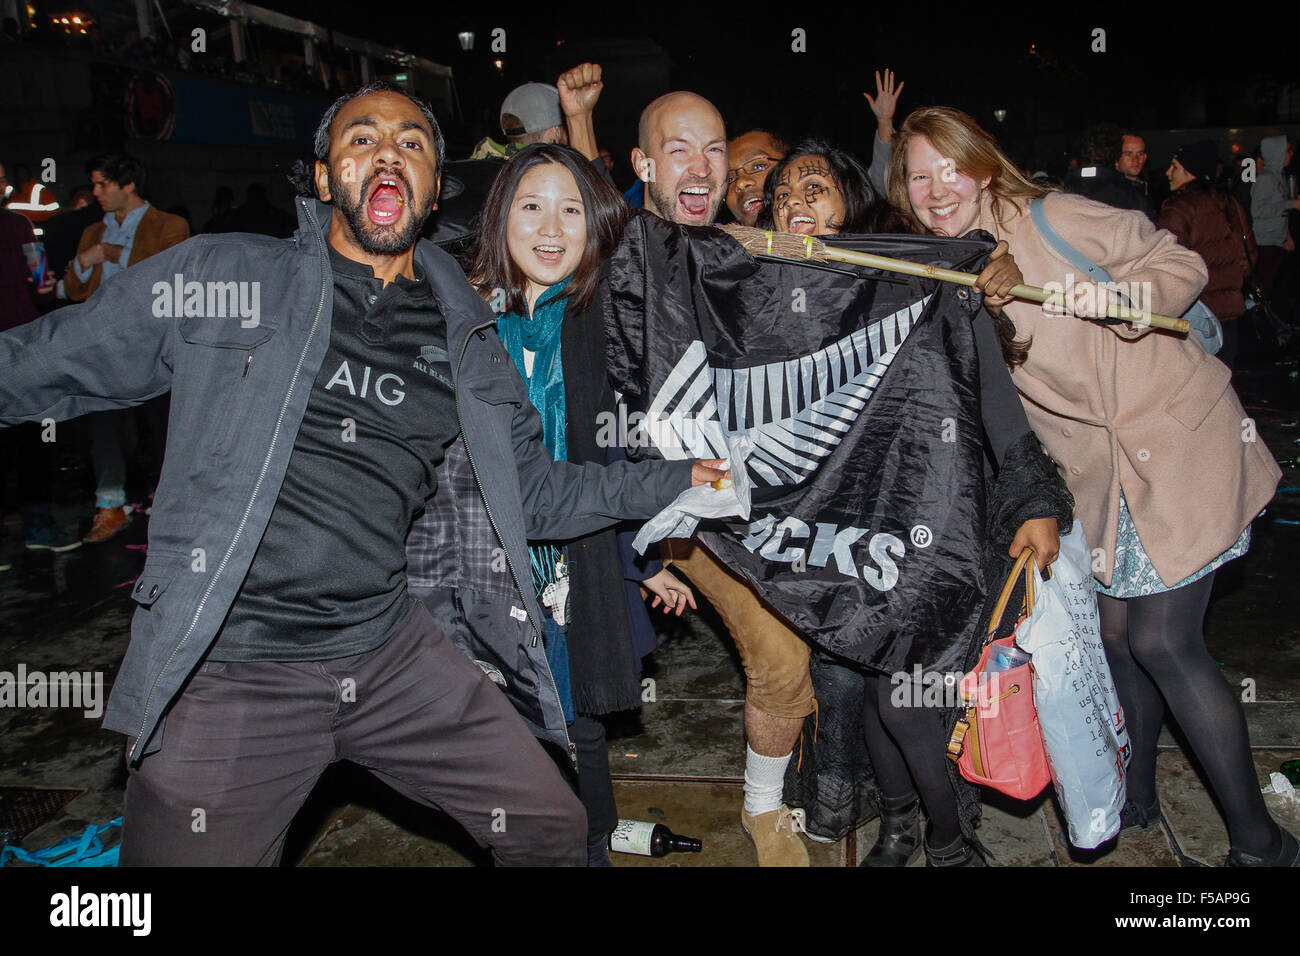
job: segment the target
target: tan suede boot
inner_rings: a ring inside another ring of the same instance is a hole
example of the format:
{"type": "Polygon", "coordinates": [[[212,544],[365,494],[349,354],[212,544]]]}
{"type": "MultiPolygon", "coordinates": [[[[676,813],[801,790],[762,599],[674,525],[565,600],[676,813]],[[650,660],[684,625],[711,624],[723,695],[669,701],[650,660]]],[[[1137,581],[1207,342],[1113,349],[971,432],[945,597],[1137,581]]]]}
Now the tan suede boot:
{"type": "Polygon", "coordinates": [[[760,867],[810,867],[808,852],[797,832],[804,830],[804,811],[800,809],[790,809],[783,804],[779,809],[754,816],[749,815],[742,806],[741,820],[743,828],[755,846],[760,867]]]}
{"type": "Polygon", "coordinates": [[[126,529],[132,523],[123,506],[109,509],[105,508],[98,509],[90,531],[82,540],[85,544],[96,544],[106,542],[126,529]]]}

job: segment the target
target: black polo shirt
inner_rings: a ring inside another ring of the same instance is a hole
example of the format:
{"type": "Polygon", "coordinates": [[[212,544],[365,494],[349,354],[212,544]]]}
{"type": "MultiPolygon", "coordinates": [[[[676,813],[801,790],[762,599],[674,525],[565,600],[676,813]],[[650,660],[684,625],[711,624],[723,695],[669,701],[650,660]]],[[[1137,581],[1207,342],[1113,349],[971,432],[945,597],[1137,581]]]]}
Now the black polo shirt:
{"type": "Polygon", "coordinates": [[[330,247],[334,292],[329,348],[312,389],[275,508],[248,573],[208,658],[223,661],[292,661],[333,659],[366,652],[382,645],[409,611],[404,544],[411,522],[435,489],[434,469],[458,431],[448,354],[446,323],[423,276],[382,284],[369,267],[348,259],[330,247]]]}

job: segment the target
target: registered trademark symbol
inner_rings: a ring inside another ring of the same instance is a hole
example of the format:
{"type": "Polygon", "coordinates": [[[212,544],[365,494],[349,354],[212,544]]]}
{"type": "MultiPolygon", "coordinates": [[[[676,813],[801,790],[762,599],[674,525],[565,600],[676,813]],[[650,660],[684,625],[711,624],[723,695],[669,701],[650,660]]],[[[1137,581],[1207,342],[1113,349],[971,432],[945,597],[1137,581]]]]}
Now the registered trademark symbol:
{"type": "Polygon", "coordinates": [[[919,548],[926,548],[931,544],[933,537],[931,530],[926,525],[916,525],[911,529],[910,536],[912,543],[919,548]]]}

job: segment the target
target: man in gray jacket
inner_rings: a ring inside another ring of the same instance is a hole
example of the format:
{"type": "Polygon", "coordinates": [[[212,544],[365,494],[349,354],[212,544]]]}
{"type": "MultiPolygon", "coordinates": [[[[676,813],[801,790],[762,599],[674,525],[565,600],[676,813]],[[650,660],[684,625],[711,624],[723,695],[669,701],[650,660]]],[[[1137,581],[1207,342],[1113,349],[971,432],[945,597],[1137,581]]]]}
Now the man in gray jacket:
{"type": "Polygon", "coordinates": [[[1261,161],[1251,192],[1251,215],[1256,242],[1258,247],[1257,260],[1254,264],[1256,277],[1265,293],[1271,293],[1286,251],[1294,251],[1294,240],[1288,229],[1288,212],[1300,208],[1300,199],[1292,198],[1285,170],[1292,160],[1292,148],[1284,135],[1263,138],[1260,145],[1261,161]]]}
{"type": "Polygon", "coordinates": [[[148,559],[131,592],[139,607],[103,724],[129,736],[122,864],[277,864],[291,820],[328,764],[348,758],[422,804],[443,808],[502,863],[582,864],[586,858],[583,808],[502,693],[407,593],[403,544],[412,520],[435,490],[434,468],[459,433],[519,598],[502,620],[520,656],[537,653],[541,613],[516,572],[527,569],[526,537],[567,538],[660,510],[685,488],[722,477],[709,463],[659,462],[603,468],[552,462],[522,382],[494,332],[493,315],[448,256],[417,236],[437,197],[444,146],[429,106],[381,83],[337,100],[317,129],[311,184],[319,198],[298,200],[299,229],[291,241],[235,234],[197,237],[140,264],[79,304],[0,336],[0,425],[128,406],[171,390],[171,428],[151,521],[148,559]]]}

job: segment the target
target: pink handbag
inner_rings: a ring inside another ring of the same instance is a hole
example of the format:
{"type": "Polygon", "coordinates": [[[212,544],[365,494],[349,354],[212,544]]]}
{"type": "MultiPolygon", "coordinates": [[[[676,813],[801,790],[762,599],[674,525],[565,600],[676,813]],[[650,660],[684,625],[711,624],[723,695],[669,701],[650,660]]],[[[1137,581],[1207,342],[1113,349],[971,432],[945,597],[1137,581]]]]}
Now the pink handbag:
{"type": "Polygon", "coordinates": [[[959,687],[967,711],[956,723],[947,746],[948,757],[956,762],[963,777],[970,782],[986,786],[1020,800],[1032,800],[1052,781],[1032,693],[1032,661],[1007,670],[989,671],[990,660],[999,648],[1014,646],[1014,634],[994,642],[993,637],[1004,615],[1018,575],[1026,579],[1025,600],[1016,629],[1026,620],[1034,605],[1034,581],[1030,562],[1035,558],[1033,550],[1025,547],[1003,586],[989,624],[986,639],[976,667],[962,678],[959,687]]]}

